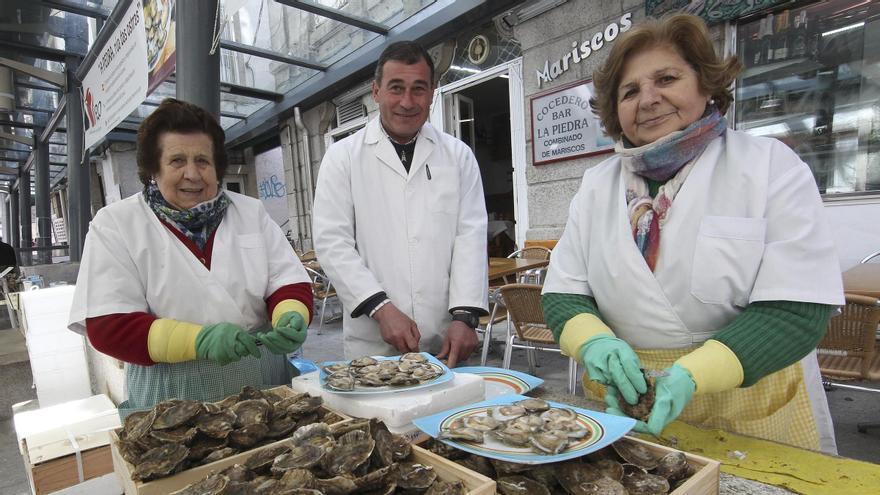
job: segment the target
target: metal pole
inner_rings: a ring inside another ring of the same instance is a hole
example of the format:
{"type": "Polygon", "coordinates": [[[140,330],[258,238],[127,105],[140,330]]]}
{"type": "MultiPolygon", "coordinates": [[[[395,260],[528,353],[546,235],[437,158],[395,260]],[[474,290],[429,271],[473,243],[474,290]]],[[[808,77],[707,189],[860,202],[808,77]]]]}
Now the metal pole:
{"type": "Polygon", "coordinates": [[[4,194],[3,207],[4,220],[4,224],[3,241],[11,245],[12,245],[11,227],[10,208],[11,210],[10,199],[10,194],[4,194]]]}
{"type": "Polygon", "coordinates": [[[22,168],[19,172],[19,218],[21,233],[21,243],[20,260],[22,265],[29,266],[32,264],[31,257],[32,252],[30,250],[33,246],[32,230],[31,225],[31,204],[30,181],[30,172],[22,168]]]}
{"type": "Polygon", "coordinates": [[[80,261],[85,237],[91,215],[88,158],[83,156],[83,147],[84,143],[82,101],[79,82],[75,76],[78,64],[77,60],[69,59],[67,64],[68,74],[68,92],[66,93],[67,143],[68,189],[67,195],[68,207],[67,227],[71,261],[80,261]],[[85,160],[86,166],[82,165],[85,160]]]}
{"type": "Polygon", "coordinates": [[[178,99],[198,105],[215,116],[219,122],[220,100],[220,47],[211,55],[213,31],[219,0],[188,0],[176,3],[176,95],[178,99]]]}
{"type": "MultiPolygon", "coordinates": [[[[40,128],[34,130],[35,176],[35,192],[37,235],[37,247],[46,247],[51,245],[51,216],[49,186],[49,148],[48,141],[42,142],[40,137],[44,131],[40,128]]],[[[50,251],[37,251],[38,264],[50,264],[52,260],[50,251]]]]}
{"type": "Polygon", "coordinates": [[[19,265],[21,264],[21,257],[18,250],[21,246],[20,245],[19,216],[18,199],[18,195],[16,194],[14,189],[10,189],[9,199],[10,211],[10,229],[11,231],[9,243],[16,249],[16,253],[19,265]]]}

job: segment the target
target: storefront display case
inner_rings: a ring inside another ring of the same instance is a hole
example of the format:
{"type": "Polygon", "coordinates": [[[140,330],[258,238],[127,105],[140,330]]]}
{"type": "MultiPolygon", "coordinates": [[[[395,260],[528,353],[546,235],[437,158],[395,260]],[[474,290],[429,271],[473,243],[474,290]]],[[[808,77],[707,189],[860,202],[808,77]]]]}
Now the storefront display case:
{"type": "Polygon", "coordinates": [[[736,25],[736,52],[745,67],[736,85],[735,127],[751,134],[777,138],[789,145],[812,169],[821,193],[826,195],[861,194],[880,191],[880,3],[855,0],[832,0],[801,4],[743,20],[736,25]]]}

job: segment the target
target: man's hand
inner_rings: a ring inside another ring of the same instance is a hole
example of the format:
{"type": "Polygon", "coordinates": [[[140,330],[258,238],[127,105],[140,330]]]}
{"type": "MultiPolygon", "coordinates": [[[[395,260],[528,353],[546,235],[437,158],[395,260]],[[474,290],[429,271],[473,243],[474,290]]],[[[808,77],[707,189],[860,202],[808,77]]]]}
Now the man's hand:
{"type": "Polygon", "coordinates": [[[419,348],[420,334],[416,322],[396,308],[392,303],[387,303],[372,316],[379,324],[381,335],[384,341],[393,346],[401,353],[414,352],[418,352],[419,348]]]}
{"type": "Polygon", "coordinates": [[[444,340],[442,350],[436,357],[439,359],[447,358],[447,367],[451,368],[455,367],[459,361],[466,360],[472,353],[478,345],[476,331],[463,322],[459,321],[452,321],[449,326],[444,340]]]}

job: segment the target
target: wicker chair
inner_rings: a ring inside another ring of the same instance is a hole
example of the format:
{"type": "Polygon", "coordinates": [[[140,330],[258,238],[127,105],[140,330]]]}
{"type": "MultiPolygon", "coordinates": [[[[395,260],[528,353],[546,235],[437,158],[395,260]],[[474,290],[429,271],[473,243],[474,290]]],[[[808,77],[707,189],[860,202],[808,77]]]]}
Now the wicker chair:
{"type": "Polygon", "coordinates": [[[328,298],[336,297],[336,291],[333,287],[328,277],[324,274],[308,266],[304,266],[312,281],[312,286],[313,296],[316,301],[321,300],[321,312],[317,334],[321,335],[321,330],[323,325],[328,298]]]}
{"type": "MultiPolygon", "coordinates": [[[[503,367],[509,369],[512,355],[513,348],[522,348],[527,350],[530,374],[535,374],[535,356],[534,351],[538,350],[555,352],[560,353],[561,351],[544,319],[541,303],[541,286],[530,284],[508,284],[500,288],[500,292],[508,311],[510,321],[503,363],[503,367]],[[510,332],[510,326],[515,330],[510,332]]],[[[573,396],[576,392],[577,362],[569,357],[568,375],[569,381],[568,390],[573,396]]]]}
{"type": "MultiPolygon", "coordinates": [[[[880,381],[880,353],[877,346],[876,333],[880,318],[880,302],[877,298],[853,294],[846,294],[846,303],[841,314],[832,318],[825,336],[818,346],[817,353],[820,369],[824,379],[841,381],[852,380],[880,381]]],[[[868,428],[880,428],[880,422],[857,423],[858,432],[866,433],[868,428]]],[[[871,390],[861,387],[851,387],[864,391],[871,390]]],[[[827,381],[825,386],[835,386],[831,382],[827,381]]],[[[848,389],[849,385],[836,385],[848,389]]]]}
{"type": "MultiPolygon", "coordinates": [[[[509,321],[509,315],[499,295],[500,286],[489,286],[489,295],[491,310],[490,316],[481,318],[479,332],[483,334],[483,339],[481,357],[481,365],[485,366],[491,341],[492,329],[495,324],[508,320],[508,335],[510,334],[509,321]]],[[[506,258],[519,258],[549,260],[551,250],[541,246],[535,246],[518,250],[510,254],[506,258]]],[[[516,274],[518,282],[541,284],[546,268],[540,268],[516,274]]],[[[511,283],[509,275],[503,278],[505,284],[511,283]]]]}
{"type": "Polygon", "coordinates": [[[880,305],[877,298],[846,293],[846,303],[841,314],[832,318],[825,336],[818,346],[817,352],[821,373],[827,378],[839,380],[880,380],[880,355],[877,351],[876,332],[880,319],[880,305]]]}

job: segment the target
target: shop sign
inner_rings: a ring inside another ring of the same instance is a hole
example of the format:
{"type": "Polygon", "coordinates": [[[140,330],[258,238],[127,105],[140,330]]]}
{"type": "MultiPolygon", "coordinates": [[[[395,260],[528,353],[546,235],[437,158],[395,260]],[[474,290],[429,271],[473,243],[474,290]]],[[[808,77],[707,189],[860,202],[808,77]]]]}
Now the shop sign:
{"type": "Polygon", "coordinates": [[[750,14],[771,8],[782,3],[788,3],[788,0],[676,0],[672,1],[666,0],[645,0],[646,16],[659,17],[666,13],[674,10],[688,13],[699,16],[709,24],[713,24],[735,19],[750,14]]]}
{"type": "Polygon", "coordinates": [[[596,115],[592,111],[588,101],[595,95],[592,80],[581,81],[534,96],[531,100],[531,116],[533,164],[537,165],[572,159],[613,150],[613,141],[606,136],[596,115]]]}
{"type": "Polygon", "coordinates": [[[85,126],[85,147],[90,148],[129,115],[145,100],[150,91],[174,70],[174,43],[173,0],[146,0],[132,2],[82,81],[82,97],[85,126]]]}
{"type": "Polygon", "coordinates": [[[567,52],[558,60],[551,63],[549,59],[544,62],[542,70],[537,71],[538,84],[539,88],[544,83],[548,83],[562,75],[574,64],[578,64],[603,47],[605,43],[611,42],[621,33],[630,29],[632,25],[632,13],[625,13],[620,17],[619,21],[610,23],[601,31],[582,41],[572,41],[571,50],[567,52]]]}

